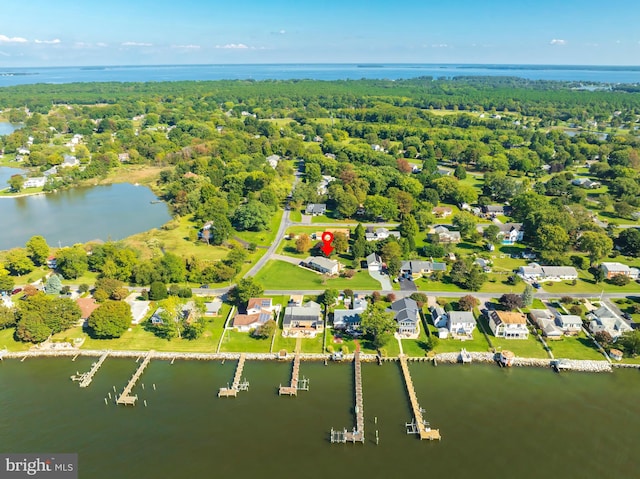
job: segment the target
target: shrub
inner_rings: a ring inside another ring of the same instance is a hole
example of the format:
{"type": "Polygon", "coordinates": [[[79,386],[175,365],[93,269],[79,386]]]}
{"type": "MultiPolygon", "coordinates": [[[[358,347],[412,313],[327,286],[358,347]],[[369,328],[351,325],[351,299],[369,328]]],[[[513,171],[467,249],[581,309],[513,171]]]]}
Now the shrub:
{"type": "Polygon", "coordinates": [[[617,286],[624,286],[630,283],[630,278],[627,276],[622,274],[619,274],[608,280],[610,283],[617,286]]]}

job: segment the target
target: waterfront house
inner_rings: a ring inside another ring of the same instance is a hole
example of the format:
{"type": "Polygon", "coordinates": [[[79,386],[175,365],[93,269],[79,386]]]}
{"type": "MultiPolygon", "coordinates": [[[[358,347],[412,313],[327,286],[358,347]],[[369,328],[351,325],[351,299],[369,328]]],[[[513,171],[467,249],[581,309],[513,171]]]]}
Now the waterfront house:
{"type": "Polygon", "coordinates": [[[246,313],[242,314],[237,313],[234,317],[232,327],[241,332],[248,332],[260,326],[270,320],[274,318],[274,312],[277,316],[280,310],[280,305],[274,305],[271,298],[250,298],[246,308],[246,313]]]}
{"type": "Polygon", "coordinates": [[[557,314],[555,320],[556,325],[560,328],[565,335],[576,335],[581,331],[583,324],[582,318],[577,315],[573,315],[557,314]]]}
{"type": "Polygon", "coordinates": [[[541,266],[536,263],[531,263],[527,266],[519,267],[518,274],[526,280],[541,281],[551,281],[572,280],[578,278],[578,272],[574,267],[560,266],[541,266]]]}
{"type": "Polygon", "coordinates": [[[638,278],[640,271],[636,268],[632,268],[627,265],[617,262],[603,262],[600,266],[605,275],[606,279],[610,279],[616,276],[621,275],[628,276],[629,278],[634,280],[638,278]]]}
{"type": "Polygon", "coordinates": [[[164,324],[164,322],[161,316],[164,311],[164,309],[160,307],[156,309],[156,310],[153,314],[150,319],[150,321],[153,325],[157,325],[164,324]]]}
{"type": "Polygon", "coordinates": [[[448,314],[448,328],[449,332],[454,338],[461,339],[471,338],[476,325],[476,321],[472,312],[468,311],[450,311],[448,314]]]}
{"type": "Polygon", "coordinates": [[[26,178],[23,183],[23,188],[33,188],[44,187],[46,183],[47,178],[43,176],[44,177],[36,177],[26,178]]]}
{"type": "Polygon", "coordinates": [[[93,311],[95,311],[100,305],[94,298],[90,297],[83,298],[79,298],[75,300],[76,304],[80,307],[81,314],[80,318],[83,320],[87,320],[93,311]]]}
{"type": "Polygon", "coordinates": [[[321,273],[324,274],[334,275],[338,273],[340,269],[340,265],[338,261],[328,259],[320,256],[316,257],[310,256],[303,261],[302,265],[308,268],[321,273]]]}
{"type": "Polygon", "coordinates": [[[507,339],[527,339],[529,334],[526,319],[523,313],[515,312],[509,312],[493,310],[489,312],[489,325],[493,333],[497,337],[501,337],[507,339]]]}
{"type": "Polygon", "coordinates": [[[286,306],[283,321],[283,336],[288,337],[295,337],[299,336],[304,337],[315,337],[317,333],[321,333],[324,329],[324,325],[320,305],[313,301],[309,301],[301,306],[286,306]]]}
{"type": "Polygon", "coordinates": [[[138,295],[134,294],[127,298],[126,302],[130,305],[132,318],[132,324],[140,324],[144,319],[148,313],[150,306],[150,301],[142,301],[134,299],[138,295]]]}
{"type": "Polygon", "coordinates": [[[416,301],[410,298],[404,298],[394,302],[388,310],[393,312],[398,325],[398,333],[401,335],[411,336],[419,334],[419,308],[416,301]]]}
{"type": "Polygon", "coordinates": [[[80,165],[80,161],[74,156],[70,155],[64,155],[62,164],[59,166],[64,167],[74,167],[80,165]]]}
{"type": "Polygon", "coordinates": [[[372,253],[366,257],[368,271],[377,272],[382,270],[383,263],[381,258],[376,252],[372,253]]]}
{"type": "Polygon", "coordinates": [[[529,312],[529,316],[531,320],[542,332],[543,336],[547,337],[550,339],[560,339],[563,334],[562,330],[556,325],[556,319],[553,313],[547,309],[531,309],[529,312]]]}
{"type": "Polygon", "coordinates": [[[432,210],[432,214],[437,218],[445,218],[452,215],[453,211],[451,207],[433,207],[432,210]]]}
{"type": "Polygon", "coordinates": [[[416,279],[434,272],[439,271],[446,272],[446,263],[441,262],[437,262],[414,260],[410,261],[403,261],[400,270],[401,274],[407,276],[411,276],[416,279]]]}
{"type": "Polygon", "coordinates": [[[315,204],[311,203],[306,205],[305,214],[315,216],[322,215],[326,214],[326,204],[315,204]]]}
{"type": "Polygon", "coordinates": [[[333,325],[336,330],[345,330],[349,332],[354,332],[359,330],[361,325],[361,314],[367,309],[367,301],[359,298],[354,301],[354,309],[335,309],[334,314],[333,325]]]}
{"type": "Polygon", "coordinates": [[[587,314],[587,319],[590,319],[589,328],[593,334],[603,331],[607,331],[614,340],[624,333],[632,330],[631,326],[625,321],[615,312],[602,302],[599,308],[587,314]]]}

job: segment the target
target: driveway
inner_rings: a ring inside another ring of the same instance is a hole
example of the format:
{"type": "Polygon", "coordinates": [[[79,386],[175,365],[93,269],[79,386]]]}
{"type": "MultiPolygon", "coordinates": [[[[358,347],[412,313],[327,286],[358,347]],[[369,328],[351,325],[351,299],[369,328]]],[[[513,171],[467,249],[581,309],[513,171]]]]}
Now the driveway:
{"type": "Polygon", "coordinates": [[[402,277],[399,281],[401,291],[417,291],[417,288],[414,282],[403,278],[402,277]]]}
{"type": "Polygon", "coordinates": [[[381,286],[381,289],[386,291],[389,290],[393,290],[389,276],[385,275],[378,271],[373,271],[369,270],[369,273],[372,278],[380,282],[381,286]]]}

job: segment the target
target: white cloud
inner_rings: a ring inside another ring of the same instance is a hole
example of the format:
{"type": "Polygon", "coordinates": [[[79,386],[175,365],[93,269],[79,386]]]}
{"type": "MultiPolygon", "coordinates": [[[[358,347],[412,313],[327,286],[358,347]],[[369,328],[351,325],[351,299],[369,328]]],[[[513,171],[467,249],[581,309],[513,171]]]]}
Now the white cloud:
{"type": "Polygon", "coordinates": [[[146,47],[150,47],[154,45],[152,43],[140,42],[136,42],[129,41],[121,43],[122,46],[129,46],[146,47]]]}
{"type": "Polygon", "coordinates": [[[220,45],[216,45],[216,47],[214,48],[221,49],[249,49],[250,47],[244,44],[240,43],[236,44],[232,43],[230,44],[220,45]]]}
{"type": "Polygon", "coordinates": [[[0,34],[0,43],[27,43],[28,41],[27,39],[20,37],[9,37],[5,35],[0,34]]]}
{"type": "Polygon", "coordinates": [[[96,46],[101,47],[107,47],[108,45],[108,44],[103,42],[100,42],[96,43],[96,46]]]}
{"type": "Polygon", "coordinates": [[[434,48],[445,48],[449,47],[449,45],[444,43],[440,44],[435,44],[431,45],[433,49],[434,48]]]}
{"type": "Polygon", "coordinates": [[[281,29],[279,32],[279,34],[283,35],[287,33],[286,32],[284,29],[281,29]]]}
{"type": "Polygon", "coordinates": [[[186,45],[172,45],[172,48],[179,49],[192,50],[196,50],[201,48],[201,46],[200,45],[188,44],[186,45]]]}
{"type": "Polygon", "coordinates": [[[567,41],[563,39],[553,39],[550,41],[550,45],[557,45],[562,46],[567,44],[567,41]]]}
{"type": "Polygon", "coordinates": [[[61,40],[57,38],[56,39],[50,40],[42,40],[36,39],[33,41],[37,44],[60,44],[61,42],[61,40]]]}

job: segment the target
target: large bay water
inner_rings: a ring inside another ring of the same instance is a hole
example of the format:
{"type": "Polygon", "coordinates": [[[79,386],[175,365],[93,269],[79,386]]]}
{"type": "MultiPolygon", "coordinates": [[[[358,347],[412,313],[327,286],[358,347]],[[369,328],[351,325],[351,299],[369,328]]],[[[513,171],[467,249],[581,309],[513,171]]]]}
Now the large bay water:
{"type": "Polygon", "coordinates": [[[0,86],[42,83],[101,82],[125,82],[245,79],[261,80],[272,79],[315,79],[319,80],[372,79],[403,79],[427,76],[436,78],[466,76],[512,76],[535,80],[579,81],[615,83],[640,83],[640,66],[571,66],[549,65],[474,65],[452,64],[244,64],[228,64],[223,65],[159,65],[82,67],[0,68],[0,86]]]}
{"type": "Polygon", "coordinates": [[[103,402],[114,385],[119,392],[137,366],[133,360],[107,359],[89,388],[81,389],[68,379],[71,374],[89,369],[92,359],[30,359],[25,362],[6,360],[0,364],[0,448],[4,452],[79,452],[81,478],[177,478],[232,477],[236,479],[288,477],[318,478],[337,477],[397,478],[401,477],[478,478],[630,478],[638,476],[637,442],[640,425],[640,372],[634,370],[603,374],[555,374],[546,369],[502,369],[492,366],[433,366],[424,363],[411,365],[417,395],[429,421],[442,432],[442,442],[427,443],[405,433],[404,423],[411,419],[410,407],[398,364],[363,365],[363,379],[366,444],[329,444],[329,429],[353,426],[353,368],[351,364],[302,363],[301,373],[310,379],[310,391],[300,393],[297,398],[278,397],[276,387],[289,381],[290,364],[267,362],[247,362],[244,374],[252,386],[233,400],[216,398],[217,389],[231,381],[236,362],[152,362],[134,391],[141,402],[133,408],[103,402]],[[376,428],[379,432],[379,446],[374,443],[376,428]]]}
{"type": "Polygon", "coordinates": [[[64,246],[96,239],[105,240],[118,240],[130,235],[161,226],[170,219],[167,204],[159,202],[151,190],[145,187],[125,183],[102,186],[75,188],[44,195],[29,196],[14,198],[0,198],[0,209],[2,213],[3,227],[0,233],[0,250],[23,246],[32,235],[43,235],[51,246],[64,246]]]}

